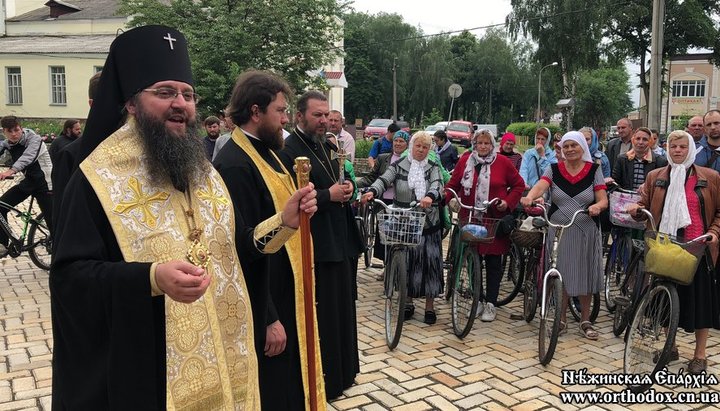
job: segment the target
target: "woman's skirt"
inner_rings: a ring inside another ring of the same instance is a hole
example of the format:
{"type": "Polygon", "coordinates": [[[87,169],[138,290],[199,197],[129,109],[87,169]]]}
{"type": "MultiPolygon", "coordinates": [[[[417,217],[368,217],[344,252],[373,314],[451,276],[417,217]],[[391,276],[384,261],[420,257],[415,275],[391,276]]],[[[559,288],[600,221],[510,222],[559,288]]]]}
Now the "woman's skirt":
{"type": "Polygon", "coordinates": [[[443,259],[442,246],[442,230],[437,230],[430,234],[423,235],[420,244],[414,248],[410,249],[408,257],[408,296],[411,298],[424,297],[437,297],[443,292],[444,284],[443,268],[442,263],[443,259]]]}

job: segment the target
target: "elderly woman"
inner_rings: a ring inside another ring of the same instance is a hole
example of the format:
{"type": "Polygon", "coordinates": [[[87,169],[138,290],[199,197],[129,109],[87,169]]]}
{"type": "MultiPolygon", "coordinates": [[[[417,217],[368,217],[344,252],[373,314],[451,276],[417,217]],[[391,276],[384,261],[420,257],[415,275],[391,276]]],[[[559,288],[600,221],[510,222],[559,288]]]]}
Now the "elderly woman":
{"type": "Polygon", "coordinates": [[[623,189],[636,191],[645,181],[647,175],[652,170],[669,165],[664,157],[658,155],[651,150],[652,139],[650,130],[644,127],[640,127],[635,129],[631,139],[632,147],[627,153],[620,154],[615,162],[612,172],[612,179],[623,189]]]}
{"type": "Polygon", "coordinates": [[[557,163],[556,154],[550,147],[550,142],[551,134],[548,128],[543,127],[536,130],[535,141],[535,147],[527,150],[523,156],[520,169],[520,174],[524,181],[527,189],[534,186],[544,174],[547,168],[552,164],[557,163]]]}
{"type": "MultiPolygon", "coordinates": [[[[499,197],[501,201],[486,213],[486,217],[499,219],[510,214],[515,208],[522,194],[525,184],[512,162],[506,157],[497,153],[494,149],[495,139],[490,130],[482,130],[474,137],[474,150],[465,152],[459,160],[449,182],[445,186],[457,192],[463,204],[481,206],[484,201],[499,197]]],[[[497,237],[490,243],[479,243],[478,248],[479,254],[485,262],[487,281],[486,302],[477,308],[483,322],[493,321],[496,316],[496,306],[502,274],[501,260],[503,255],[509,252],[510,244],[509,237],[497,237]]],[[[467,210],[460,211],[460,219],[467,215],[467,210]]],[[[447,191],[446,196],[446,202],[452,199],[452,195],[447,191]]]]}
{"type": "Polygon", "coordinates": [[[411,299],[405,309],[405,319],[411,318],[415,312],[412,298],[425,297],[425,308],[424,323],[434,324],[437,318],[434,309],[434,300],[443,290],[442,254],[441,245],[442,224],[438,207],[442,185],[439,163],[428,156],[433,139],[429,133],[421,131],[414,134],[410,141],[410,153],[393,164],[370,186],[370,191],[362,196],[364,201],[379,197],[394,183],[394,192],[393,205],[400,207],[409,207],[412,202],[417,202],[421,208],[429,209],[420,244],[411,250],[408,257],[408,295],[411,299]]]}
{"type": "Polygon", "coordinates": [[[500,142],[500,146],[499,153],[502,155],[507,157],[518,171],[520,170],[523,157],[522,155],[514,150],[516,143],[516,138],[514,134],[510,132],[506,132],[502,137],[500,142]]]}
{"type": "Polygon", "coordinates": [[[579,130],[585,137],[587,145],[589,146],[590,156],[593,162],[601,165],[601,170],[604,178],[610,178],[612,170],[611,171],[609,159],[606,154],[599,150],[599,140],[596,131],[590,127],[584,127],[579,130]]]}
{"type": "MultiPolygon", "coordinates": [[[[641,201],[636,205],[631,205],[628,209],[631,215],[641,218],[643,214],[638,213],[638,208],[645,207],[651,212],[660,232],[691,239],[708,233],[712,238],[708,247],[710,251],[712,261],[706,261],[706,256],[699,264],[692,283],[686,286],[677,285],[680,310],[679,326],[687,332],[694,332],[696,341],[693,358],[689,361],[686,371],[692,374],[699,374],[707,368],[706,349],[709,328],[720,329],[720,297],[715,284],[716,271],[708,269],[716,262],[718,254],[718,238],[720,234],[720,176],[712,169],[694,165],[696,149],[693,139],[686,131],[675,130],[668,137],[667,158],[669,165],[649,173],[644,184],[640,187],[641,201]]],[[[671,355],[671,360],[680,358],[675,346],[671,355]]]]}
{"type": "MultiPolygon", "coordinates": [[[[608,205],[606,189],[600,166],[592,161],[589,148],[583,133],[572,131],[565,134],[560,141],[564,161],[551,165],[542,178],[521,201],[523,206],[530,206],[532,202],[540,198],[550,188],[551,206],[548,213],[551,222],[559,224],[568,224],[576,210],[587,209],[590,215],[582,214],[577,217],[574,225],[566,229],[560,241],[557,262],[558,269],[562,274],[565,291],[561,322],[561,331],[566,328],[566,312],[568,297],[579,296],[582,307],[580,329],[587,339],[598,340],[598,334],[589,320],[589,314],[592,295],[603,289],[603,282],[601,235],[597,222],[591,217],[597,217],[608,205]]],[[[551,227],[548,233],[548,239],[554,237],[555,229],[551,227]]]]}

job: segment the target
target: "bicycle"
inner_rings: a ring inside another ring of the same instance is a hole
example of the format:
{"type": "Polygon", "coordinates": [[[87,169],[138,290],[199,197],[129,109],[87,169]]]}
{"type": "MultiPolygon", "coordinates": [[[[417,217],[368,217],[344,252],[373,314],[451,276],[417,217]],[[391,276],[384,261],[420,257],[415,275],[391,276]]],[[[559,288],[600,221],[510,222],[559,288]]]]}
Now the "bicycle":
{"type": "Polygon", "coordinates": [[[381,205],[383,209],[378,214],[378,228],[381,242],[389,248],[386,257],[387,263],[385,267],[384,284],[385,306],[385,336],[388,347],[392,350],[397,346],[401,335],[404,319],[404,309],[406,304],[408,275],[407,269],[409,249],[417,245],[421,242],[426,213],[422,211],[417,211],[415,207],[407,208],[395,208],[378,201],[377,204],[381,205]]]}
{"type": "Polygon", "coordinates": [[[454,190],[446,188],[458,202],[461,208],[468,211],[467,215],[459,217],[456,225],[453,229],[453,237],[450,244],[455,247],[453,264],[448,273],[446,287],[452,287],[451,298],[451,317],[454,333],[457,337],[462,339],[470,332],[476,316],[477,308],[483,294],[483,286],[482,265],[476,244],[491,242],[495,239],[495,230],[498,219],[483,217],[489,207],[500,202],[499,198],[484,201],[481,207],[477,207],[463,204],[454,190]],[[476,229],[480,231],[485,230],[484,236],[478,232],[472,232],[476,229]]]}
{"type": "Polygon", "coordinates": [[[6,234],[9,240],[9,244],[4,250],[0,252],[0,259],[9,256],[15,259],[24,252],[28,252],[31,261],[38,267],[44,270],[50,270],[52,243],[49,230],[41,212],[34,216],[32,208],[35,198],[31,195],[27,210],[21,210],[4,202],[0,201],[0,207],[8,211],[8,218],[6,219],[0,215],[0,227],[6,234]],[[16,236],[14,226],[20,228],[20,233],[16,236]],[[16,219],[10,217],[14,215],[16,219]]]}
{"type": "Polygon", "coordinates": [[[577,210],[571,218],[569,223],[564,225],[551,222],[547,214],[548,210],[546,205],[533,203],[533,206],[541,206],[544,216],[533,219],[533,226],[538,229],[543,229],[547,227],[552,227],[556,229],[554,236],[551,240],[549,262],[550,267],[543,275],[542,272],[545,258],[545,246],[538,251],[537,257],[531,260],[535,267],[528,266],[529,279],[526,283],[524,298],[524,314],[531,309],[532,315],[529,320],[527,314],[525,319],[529,322],[534,316],[539,295],[540,313],[540,326],[538,338],[538,348],[539,360],[542,365],[546,365],[552,360],[561,328],[563,293],[563,283],[562,276],[557,267],[557,260],[560,240],[566,228],[573,225],[578,215],[587,214],[589,210],[577,210]],[[532,275],[537,272],[537,277],[532,275]],[[539,281],[542,274],[542,282],[539,281]]]}
{"type": "MultiPolygon", "coordinates": [[[[647,210],[641,209],[649,218],[653,230],[645,233],[645,252],[646,272],[649,276],[649,284],[643,289],[641,296],[632,316],[632,322],[626,332],[623,360],[624,373],[653,375],[664,368],[669,361],[678,326],[680,309],[676,283],[689,284],[693,278],[707,246],[706,241],[711,237],[706,234],[686,242],[674,236],[660,234],[660,240],[655,240],[658,235],[654,220],[647,210]],[[657,248],[668,244],[677,247],[672,253],[657,248]],[[680,254],[674,251],[681,250],[680,254]],[[677,266],[678,261],[683,262],[677,266]]],[[[627,385],[632,391],[640,392],[645,390],[651,386],[647,384],[627,385]]]]}
{"type": "MultiPolygon", "coordinates": [[[[374,248],[376,228],[376,218],[373,205],[374,202],[367,202],[359,204],[357,216],[355,217],[361,238],[361,244],[363,248],[364,261],[366,269],[371,267],[374,248]]],[[[364,191],[360,190],[362,194],[364,191]]]]}

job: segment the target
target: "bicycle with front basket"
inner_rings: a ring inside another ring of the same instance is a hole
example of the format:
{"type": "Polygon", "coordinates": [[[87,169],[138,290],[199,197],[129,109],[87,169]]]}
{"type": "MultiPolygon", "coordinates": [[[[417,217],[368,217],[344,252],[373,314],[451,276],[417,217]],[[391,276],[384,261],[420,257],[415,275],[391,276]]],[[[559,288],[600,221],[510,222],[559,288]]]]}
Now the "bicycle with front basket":
{"type": "Polygon", "coordinates": [[[484,201],[481,207],[463,204],[455,191],[449,188],[445,188],[457,200],[460,207],[468,212],[459,214],[457,225],[453,230],[451,245],[454,249],[453,256],[454,260],[448,272],[446,287],[451,291],[451,318],[454,332],[456,336],[462,339],[469,333],[473,325],[479,303],[483,295],[483,268],[477,247],[477,243],[488,243],[494,240],[496,227],[499,219],[486,217],[485,214],[491,206],[500,202],[499,198],[484,201]]]}
{"type": "Polygon", "coordinates": [[[377,226],[380,237],[381,243],[387,246],[384,282],[385,310],[385,334],[387,346],[392,350],[398,345],[401,334],[404,320],[404,312],[407,296],[408,272],[408,258],[410,249],[420,244],[426,216],[425,211],[419,211],[416,207],[406,208],[398,208],[386,205],[380,201],[371,201],[384,209],[377,213],[377,226]]]}
{"type": "MultiPolygon", "coordinates": [[[[669,361],[678,325],[680,308],[676,284],[690,284],[693,280],[695,273],[707,246],[706,242],[711,238],[708,234],[686,241],[678,237],[658,232],[651,214],[646,209],[638,209],[648,216],[652,230],[645,231],[645,272],[649,277],[649,283],[643,290],[637,305],[631,308],[634,312],[631,323],[626,332],[623,360],[623,369],[626,374],[653,375],[664,368],[669,361]]],[[[643,391],[651,386],[647,384],[632,385],[628,387],[635,392],[643,391]]]]}

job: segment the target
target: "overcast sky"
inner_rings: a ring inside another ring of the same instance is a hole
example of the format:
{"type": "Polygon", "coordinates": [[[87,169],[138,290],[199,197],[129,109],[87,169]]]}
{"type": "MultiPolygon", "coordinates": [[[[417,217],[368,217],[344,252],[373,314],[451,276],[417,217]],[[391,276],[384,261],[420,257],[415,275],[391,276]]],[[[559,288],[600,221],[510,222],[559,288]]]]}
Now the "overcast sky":
{"type": "MultiPolygon", "coordinates": [[[[504,23],[506,17],[511,11],[510,0],[434,0],[430,1],[424,0],[354,0],[351,6],[357,11],[372,14],[381,12],[398,14],[402,16],[405,22],[422,29],[424,33],[429,34],[475,28],[504,23]]],[[[636,106],[639,100],[639,91],[636,87],[638,80],[636,74],[639,70],[636,65],[626,65],[630,73],[632,88],[630,96],[636,106]]],[[[484,30],[473,30],[472,33],[479,37],[484,34],[484,30]]]]}

